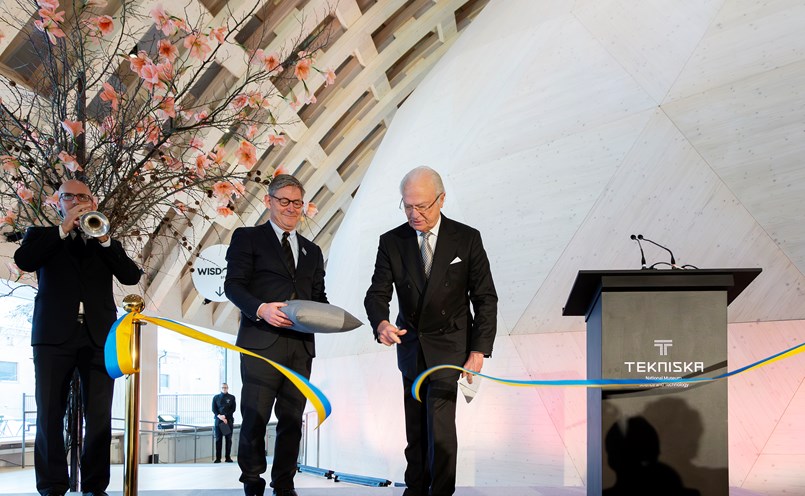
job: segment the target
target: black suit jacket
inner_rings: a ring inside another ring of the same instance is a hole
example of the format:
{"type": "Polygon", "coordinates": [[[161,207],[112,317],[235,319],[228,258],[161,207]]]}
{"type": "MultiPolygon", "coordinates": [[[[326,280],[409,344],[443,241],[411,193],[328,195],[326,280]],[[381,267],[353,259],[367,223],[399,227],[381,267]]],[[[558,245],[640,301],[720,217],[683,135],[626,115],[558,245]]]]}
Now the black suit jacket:
{"type": "Polygon", "coordinates": [[[239,228],[233,234],[226,258],[228,263],[224,289],[227,296],[241,311],[241,320],[236,345],[252,350],[263,350],[274,344],[281,335],[288,336],[290,332],[297,338],[305,341],[306,350],[315,357],[314,335],[272,326],[257,317],[258,307],[265,302],[281,302],[290,299],[295,291],[297,299],[328,303],[325,291],[324,280],[325,273],[322,252],[318,246],[297,233],[298,257],[294,277],[286,264],[280,242],[270,222],[259,226],[239,228]]]}
{"type": "MultiPolygon", "coordinates": [[[[463,366],[472,350],[491,355],[496,331],[497,309],[497,297],[486,253],[483,247],[480,233],[475,229],[442,216],[430,277],[426,282],[416,231],[406,223],[381,236],[372,282],[364,301],[366,310],[376,338],[378,325],[384,320],[389,320],[389,305],[392,295],[392,285],[396,291],[400,310],[394,325],[409,332],[400,337],[402,344],[397,345],[398,367],[405,377],[413,379],[424,370],[417,360],[420,347],[425,360],[425,368],[445,364],[463,366]]],[[[439,376],[453,375],[451,370],[439,376]]]]}
{"type": "Polygon", "coordinates": [[[113,239],[110,246],[105,248],[94,238],[88,239],[85,245],[76,249],[71,245],[84,242],[79,238],[74,240],[69,236],[65,239],[60,238],[58,226],[50,227],[29,227],[14,257],[16,265],[25,272],[37,272],[38,286],[32,324],[32,345],[46,344],[51,345],[63,344],[70,339],[75,330],[80,301],[84,303],[84,319],[95,345],[103,347],[108,333],[117,316],[117,309],[113,293],[113,275],[123,285],[133,285],[139,282],[141,270],[127,255],[121,244],[113,239]]]}

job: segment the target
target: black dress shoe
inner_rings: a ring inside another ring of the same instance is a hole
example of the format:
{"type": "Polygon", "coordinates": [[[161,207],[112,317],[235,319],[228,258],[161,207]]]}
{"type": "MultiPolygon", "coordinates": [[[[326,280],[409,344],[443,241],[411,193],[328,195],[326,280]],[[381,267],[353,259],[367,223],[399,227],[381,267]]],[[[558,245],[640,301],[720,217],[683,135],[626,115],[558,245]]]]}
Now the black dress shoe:
{"type": "Polygon", "coordinates": [[[220,459],[216,459],[212,462],[215,463],[221,463],[221,460],[220,459]]]}
{"type": "Polygon", "coordinates": [[[298,496],[298,493],[294,490],[296,489],[274,489],[273,494],[275,496],[298,496]]]}
{"type": "Polygon", "coordinates": [[[264,479],[260,479],[259,481],[253,482],[244,482],[244,490],[245,496],[263,496],[266,484],[264,479]]]}
{"type": "Polygon", "coordinates": [[[96,492],[98,491],[87,491],[82,493],[83,496],[108,496],[108,494],[104,491],[96,492]]]}
{"type": "Polygon", "coordinates": [[[233,460],[231,458],[227,457],[225,460],[226,463],[233,463],[233,460]]]}

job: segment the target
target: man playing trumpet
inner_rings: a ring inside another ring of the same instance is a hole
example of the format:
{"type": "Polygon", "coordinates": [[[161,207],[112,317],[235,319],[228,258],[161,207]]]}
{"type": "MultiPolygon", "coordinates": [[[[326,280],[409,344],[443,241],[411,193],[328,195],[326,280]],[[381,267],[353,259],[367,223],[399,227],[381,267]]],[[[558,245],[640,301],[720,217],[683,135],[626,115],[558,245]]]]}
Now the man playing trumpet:
{"type": "Polygon", "coordinates": [[[96,238],[86,238],[79,230],[81,215],[96,210],[97,203],[86,184],[77,180],[67,180],[59,189],[59,210],[63,220],[59,226],[35,226],[28,229],[14,256],[18,268],[28,272],[36,271],[39,284],[32,322],[32,341],[36,381],[37,427],[35,443],[35,468],[37,489],[41,495],[64,495],[69,489],[67,464],[64,446],[64,418],[70,381],[74,370],[78,369],[86,426],[81,461],[81,487],[84,495],[105,495],[110,476],[111,414],[114,381],[106,374],[103,348],[107,334],[116,319],[116,307],[113,297],[113,275],[121,284],[132,285],[139,283],[141,270],[127,255],[119,242],[104,234],[96,238]]]}

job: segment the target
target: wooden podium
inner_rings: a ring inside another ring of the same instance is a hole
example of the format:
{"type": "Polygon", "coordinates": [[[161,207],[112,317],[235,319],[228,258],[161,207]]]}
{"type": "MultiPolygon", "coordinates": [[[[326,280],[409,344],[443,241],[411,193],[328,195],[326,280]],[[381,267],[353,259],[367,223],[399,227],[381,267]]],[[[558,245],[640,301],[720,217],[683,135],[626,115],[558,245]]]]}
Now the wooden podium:
{"type": "MultiPolygon", "coordinates": [[[[563,312],[566,316],[585,316],[587,324],[587,375],[589,379],[659,379],[715,376],[727,372],[727,307],[762,270],[758,269],[697,269],[693,270],[637,270],[579,271],[563,312]]],[[[587,395],[588,429],[587,468],[587,494],[608,496],[642,494],[728,496],[728,390],[726,380],[698,385],[666,384],[658,386],[611,389],[589,388],[587,395]]]]}

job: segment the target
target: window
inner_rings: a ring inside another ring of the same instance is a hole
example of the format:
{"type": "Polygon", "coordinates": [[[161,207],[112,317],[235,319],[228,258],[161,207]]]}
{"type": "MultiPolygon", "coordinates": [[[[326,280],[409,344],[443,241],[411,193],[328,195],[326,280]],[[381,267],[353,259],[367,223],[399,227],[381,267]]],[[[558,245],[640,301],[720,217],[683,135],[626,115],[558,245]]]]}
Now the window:
{"type": "Polygon", "coordinates": [[[160,374],[159,378],[160,388],[169,388],[170,381],[169,378],[170,378],[168,374],[160,374]]]}
{"type": "Polygon", "coordinates": [[[17,372],[17,362],[0,361],[0,381],[18,381],[17,372]]]}

